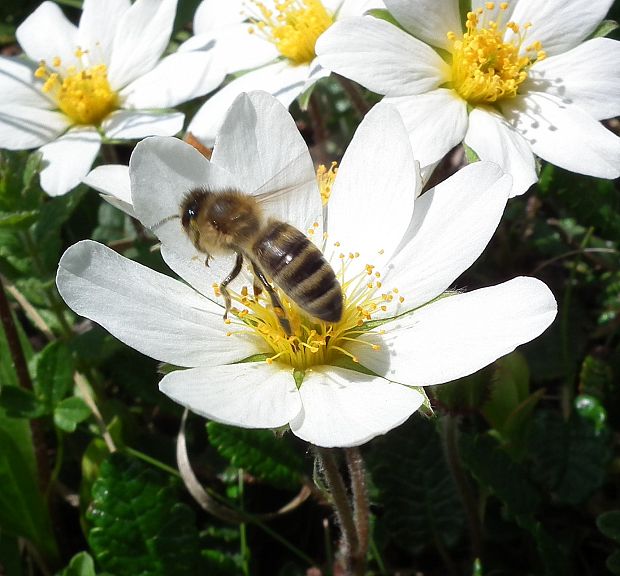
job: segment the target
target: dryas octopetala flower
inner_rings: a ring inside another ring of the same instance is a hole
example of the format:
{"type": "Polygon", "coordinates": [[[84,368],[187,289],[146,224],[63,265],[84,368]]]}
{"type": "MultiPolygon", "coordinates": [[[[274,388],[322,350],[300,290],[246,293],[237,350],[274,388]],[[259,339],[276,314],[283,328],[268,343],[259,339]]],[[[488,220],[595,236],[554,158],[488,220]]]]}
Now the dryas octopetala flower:
{"type": "Polygon", "coordinates": [[[212,90],[224,79],[224,70],[213,64],[208,49],[177,53],[161,58],[169,42],[176,11],[177,0],[137,0],[133,4],[128,0],[85,0],[78,28],[68,21],[55,2],[43,2],[17,29],[17,38],[28,59],[0,57],[0,147],[10,149],[40,148],[44,167],[41,173],[41,185],[47,193],[54,196],[64,194],[76,186],[89,170],[100,148],[102,139],[137,139],[150,135],[173,135],[182,129],[184,115],[168,108],[212,90]]]}
{"type": "Polygon", "coordinates": [[[421,406],[424,396],[417,387],[445,382],[472,373],[540,334],[554,319],[557,305],[547,286],[534,278],[519,277],[503,284],[466,293],[445,292],[450,285],[479,256],[496,229],[507,200],[511,181],[494,163],[478,162],[418,197],[420,183],[406,131],[398,113],[389,105],[377,105],[360,125],[338,169],[320,169],[318,182],[307,148],[285,108],[270,95],[258,92],[237,97],[218,136],[211,161],[179,139],[154,137],[138,143],[129,165],[133,209],[140,220],[160,237],[162,257],[184,283],[141,266],[90,240],[71,246],[60,260],[57,284],[62,297],[77,313],[94,320],[128,345],[159,360],[182,368],[166,375],[159,384],[163,392],[196,413],[232,425],[253,428],[278,428],[288,425],[295,435],[319,446],[348,446],[360,444],[399,425],[421,406]],[[292,334],[287,336],[265,292],[254,296],[249,276],[230,285],[234,308],[227,321],[223,320],[223,302],[216,287],[233,268],[233,259],[215,255],[205,268],[205,254],[196,251],[175,214],[189,191],[198,187],[216,190],[235,189],[250,194],[260,190],[260,204],[268,216],[294,224],[320,247],[336,273],[344,295],[341,321],[331,324],[310,318],[277,288],[292,334]]]}
{"type": "Polygon", "coordinates": [[[463,141],[482,159],[496,162],[513,177],[513,196],[525,192],[537,179],[534,154],[547,161],[574,172],[606,178],[617,178],[620,174],[620,139],[601,125],[598,121],[620,114],[620,43],[606,38],[587,39],[595,30],[609,9],[612,0],[563,0],[491,2],[473,0],[464,24],[459,15],[459,0],[386,0],[387,8],[402,27],[368,16],[335,24],[317,43],[318,60],[323,65],[385,96],[385,100],[398,108],[407,127],[416,156],[423,166],[435,163],[453,147],[463,141]]]}
{"type": "Polygon", "coordinates": [[[318,37],[335,22],[361,15],[371,8],[384,7],[382,0],[203,0],[197,10],[194,20],[194,37],[184,44],[182,49],[190,50],[214,43],[215,58],[230,74],[245,71],[209,99],[195,115],[188,129],[207,145],[211,146],[228,109],[238,94],[254,90],[264,90],[275,96],[287,107],[303,92],[330,72],[318,64],[314,50],[318,37]]]}

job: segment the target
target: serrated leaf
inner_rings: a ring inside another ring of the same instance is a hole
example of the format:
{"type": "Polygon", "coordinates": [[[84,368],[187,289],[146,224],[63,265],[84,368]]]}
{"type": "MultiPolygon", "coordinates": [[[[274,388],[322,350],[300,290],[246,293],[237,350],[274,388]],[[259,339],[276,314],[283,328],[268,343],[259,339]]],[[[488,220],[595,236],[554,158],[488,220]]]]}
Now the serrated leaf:
{"type": "Polygon", "coordinates": [[[606,429],[598,431],[593,423],[575,413],[571,417],[568,422],[564,422],[559,414],[551,412],[543,412],[537,415],[531,436],[530,449],[533,460],[532,473],[534,478],[552,492],[560,502],[568,504],[577,504],[583,501],[595,490],[601,486],[606,476],[607,466],[611,456],[610,438],[606,429]]]}
{"type": "Polygon", "coordinates": [[[96,573],[93,558],[86,552],[80,552],[73,557],[66,568],[60,572],[58,576],[96,576],[96,573]]]}
{"type": "Polygon", "coordinates": [[[607,537],[619,543],[620,543],[620,511],[616,510],[612,510],[601,514],[597,517],[596,522],[598,529],[607,537]]]}
{"type": "Polygon", "coordinates": [[[118,576],[166,576],[170,574],[191,576],[203,572],[194,514],[190,508],[179,502],[179,493],[171,480],[137,460],[115,452],[102,464],[100,476],[93,486],[93,499],[87,516],[92,526],[88,534],[88,541],[97,561],[102,567],[118,576]]]}
{"type": "Polygon", "coordinates": [[[448,467],[444,459],[441,441],[432,421],[415,416],[405,424],[373,442],[368,461],[374,485],[378,491],[377,498],[384,507],[384,512],[376,523],[381,524],[398,546],[417,552],[439,540],[442,546],[454,546],[461,536],[464,525],[464,514],[448,467]]]}
{"type": "Polygon", "coordinates": [[[81,398],[77,397],[71,397],[63,400],[56,406],[53,413],[55,425],[59,428],[70,433],[74,431],[79,423],[87,419],[91,415],[91,410],[81,398]]]}
{"type": "Polygon", "coordinates": [[[461,456],[464,464],[482,487],[494,494],[505,505],[508,512],[511,516],[531,516],[536,512],[540,503],[540,496],[538,491],[528,478],[523,468],[509,456],[496,439],[488,435],[476,435],[462,434],[460,444],[461,456]]]}
{"type": "Polygon", "coordinates": [[[35,371],[35,389],[38,397],[51,411],[62,401],[72,388],[73,382],[74,362],[69,350],[62,342],[56,341],[49,344],[34,357],[35,371]]]}
{"type": "Polygon", "coordinates": [[[207,428],[209,441],[225,459],[237,468],[241,468],[257,478],[274,486],[294,490],[299,488],[303,481],[303,460],[292,448],[285,438],[277,438],[273,432],[264,430],[251,430],[228,426],[214,422],[207,422],[207,428]]]}

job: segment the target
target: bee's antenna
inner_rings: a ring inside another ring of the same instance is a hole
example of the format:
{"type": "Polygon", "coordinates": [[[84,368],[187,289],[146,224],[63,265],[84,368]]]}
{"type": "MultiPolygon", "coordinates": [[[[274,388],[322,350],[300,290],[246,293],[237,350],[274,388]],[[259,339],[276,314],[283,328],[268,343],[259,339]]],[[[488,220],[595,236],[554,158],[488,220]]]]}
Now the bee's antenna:
{"type": "Polygon", "coordinates": [[[152,231],[154,231],[161,226],[166,223],[170,221],[175,219],[179,219],[181,217],[177,214],[173,214],[164,218],[153,225],[149,228],[152,231]]]}

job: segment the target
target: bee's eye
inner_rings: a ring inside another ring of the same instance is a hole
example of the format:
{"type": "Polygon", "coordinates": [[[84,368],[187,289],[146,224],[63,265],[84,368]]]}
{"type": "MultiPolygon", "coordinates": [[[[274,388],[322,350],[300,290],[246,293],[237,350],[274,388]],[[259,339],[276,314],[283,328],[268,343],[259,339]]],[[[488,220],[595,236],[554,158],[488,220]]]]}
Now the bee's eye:
{"type": "Polygon", "coordinates": [[[197,203],[193,202],[195,203],[190,204],[187,208],[183,214],[182,219],[182,226],[187,227],[190,221],[194,220],[197,216],[198,212],[197,207],[197,203]]]}

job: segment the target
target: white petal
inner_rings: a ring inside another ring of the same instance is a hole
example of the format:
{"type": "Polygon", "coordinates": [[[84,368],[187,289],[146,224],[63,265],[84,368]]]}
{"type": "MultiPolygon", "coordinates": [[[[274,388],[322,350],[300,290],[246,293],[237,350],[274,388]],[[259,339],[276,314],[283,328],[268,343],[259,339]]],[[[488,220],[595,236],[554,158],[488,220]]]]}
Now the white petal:
{"type": "MultiPolygon", "coordinates": [[[[216,296],[214,292],[214,285],[219,285],[228,275],[232,271],[235,264],[235,254],[219,254],[209,260],[209,266],[205,266],[205,255],[198,252],[192,247],[188,247],[187,252],[194,250],[193,254],[189,255],[178,249],[178,245],[174,245],[175,249],[171,249],[168,245],[161,243],[160,250],[162,257],[171,270],[196,290],[220,306],[225,307],[223,296],[216,296]]],[[[253,283],[253,276],[246,262],[239,276],[229,284],[229,289],[240,293],[243,286],[251,290],[253,283]]]]}
{"type": "Polygon", "coordinates": [[[206,145],[212,147],[217,134],[229,108],[237,96],[243,92],[258,90],[263,90],[273,95],[287,108],[291,103],[302,91],[309,73],[309,67],[304,65],[296,66],[290,66],[287,62],[281,61],[247,73],[237,78],[228,84],[208,100],[198,111],[187,129],[206,145]]]}
{"type": "Polygon", "coordinates": [[[16,37],[21,47],[31,60],[37,62],[44,60],[50,61],[55,57],[60,57],[63,62],[70,62],[75,60],[74,53],[77,47],[77,29],[65,16],[56,3],[45,1],[17,28],[16,37]]]}
{"type": "Polygon", "coordinates": [[[55,107],[53,101],[46,96],[41,89],[43,83],[35,82],[34,73],[37,66],[33,63],[23,60],[15,58],[0,57],[0,108],[9,105],[13,105],[43,109],[49,109],[55,107]]]}
{"type": "Polygon", "coordinates": [[[527,142],[502,116],[492,109],[476,108],[469,114],[469,126],[464,142],[473,149],[480,159],[497,163],[506,172],[512,176],[513,188],[510,197],[522,194],[538,181],[534,156],[530,146],[527,142]]]}
{"type": "Polygon", "coordinates": [[[129,10],[124,13],[122,19],[117,23],[116,32],[112,48],[112,55],[108,72],[109,84],[116,90],[120,89],[152,69],[158,61],[168,44],[171,34],[176,11],[177,0],[136,0],[129,10]]]}
{"type": "Polygon", "coordinates": [[[416,199],[414,217],[407,235],[408,241],[389,265],[389,272],[384,277],[384,286],[398,288],[400,296],[404,297],[403,308],[409,310],[416,308],[438,296],[479,257],[494,233],[500,221],[511,187],[511,179],[502,172],[497,165],[487,162],[477,162],[459,170],[456,174],[416,199]]]}
{"type": "Polygon", "coordinates": [[[535,278],[520,277],[499,285],[440,299],[412,313],[383,326],[385,335],[371,334],[362,339],[382,346],[378,351],[360,343],[353,343],[349,350],[358,357],[360,364],[391,380],[414,386],[423,386],[443,383],[471,374],[512,351],[518,346],[537,337],[552,323],[557,311],[557,304],[548,287],[535,278]]]}
{"type": "Polygon", "coordinates": [[[275,61],[280,55],[275,45],[260,35],[250,32],[252,25],[247,23],[243,23],[223,28],[212,36],[215,43],[214,49],[216,50],[218,63],[224,67],[226,72],[230,74],[259,67],[275,61]]]}
{"type": "Polygon", "coordinates": [[[549,94],[531,92],[525,95],[503,103],[502,112],[507,119],[524,137],[529,143],[534,153],[551,163],[574,172],[610,179],[620,177],[620,139],[579,107],[565,103],[549,94]]]}
{"type": "Polygon", "coordinates": [[[129,0],[92,0],[84,0],[77,38],[77,45],[84,50],[88,50],[92,60],[109,64],[111,59],[112,47],[115,34],[122,17],[132,4],[129,0]]]}
{"type": "Polygon", "coordinates": [[[203,0],[197,8],[194,16],[193,27],[194,33],[197,35],[209,32],[215,32],[226,26],[243,22],[246,17],[243,13],[244,5],[244,0],[203,0]]]}
{"type": "Polygon", "coordinates": [[[232,175],[210,162],[193,147],[177,139],[153,137],[139,142],[130,159],[131,192],[134,209],[141,222],[158,236],[160,240],[179,255],[188,259],[197,258],[203,263],[206,255],[198,253],[185,233],[178,218],[170,220],[162,225],[162,220],[179,214],[182,200],[190,190],[200,187],[207,187],[214,190],[220,190],[226,188],[240,188],[232,175]]]}
{"type": "Polygon", "coordinates": [[[239,95],[234,102],[217,136],[211,162],[238,176],[244,187],[243,192],[262,195],[274,194],[272,198],[261,202],[267,215],[288,222],[303,231],[312,228],[314,222],[318,222],[317,235],[322,235],[322,205],[313,164],[307,147],[287,109],[276,98],[265,92],[253,92],[239,95]]]}
{"type": "Polygon", "coordinates": [[[362,15],[366,12],[372,9],[385,9],[386,7],[383,1],[379,0],[345,0],[343,1],[336,2],[336,4],[341,4],[336,15],[337,20],[342,20],[353,17],[362,15]]]}
{"type": "Polygon", "coordinates": [[[324,366],[315,368],[306,372],[300,391],[303,407],[301,412],[290,424],[292,432],[299,437],[315,445],[325,447],[344,447],[360,445],[379,435],[384,434],[402,423],[422,405],[423,398],[420,393],[410,388],[390,382],[382,378],[370,376],[337,367],[324,366]]]}
{"type": "Polygon", "coordinates": [[[184,284],[125,258],[101,244],[87,240],[78,243],[68,249],[60,260],[57,281],[59,292],[67,304],[77,313],[98,323],[124,343],[157,360],[185,367],[225,364],[238,361],[265,350],[260,348],[258,340],[247,332],[226,336],[231,327],[222,320],[222,309],[184,284]]]}
{"type": "Polygon", "coordinates": [[[177,112],[168,112],[137,110],[117,110],[108,116],[102,123],[102,128],[107,138],[114,139],[137,139],[149,136],[171,136],[179,132],[183,128],[184,114],[177,112]]]}
{"type": "Polygon", "coordinates": [[[29,106],[15,105],[1,105],[0,110],[0,147],[12,150],[19,150],[39,147],[53,140],[68,129],[70,122],[66,116],[59,112],[29,106]]]}
{"type": "Polygon", "coordinates": [[[302,93],[305,92],[321,79],[327,77],[331,75],[331,71],[326,69],[321,66],[317,57],[310,63],[310,71],[307,79],[302,91],[302,93]]]}
{"type": "Polygon", "coordinates": [[[83,180],[84,183],[101,193],[102,197],[111,204],[131,216],[135,218],[131,197],[130,182],[128,166],[122,165],[101,165],[90,171],[83,180]]]}
{"type": "Polygon", "coordinates": [[[391,96],[400,96],[423,93],[436,88],[450,77],[450,69],[435,51],[425,44],[388,22],[372,17],[363,17],[350,19],[333,24],[317,41],[316,51],[320,64],[329,70],[336,72],[361,84],[374,92],[391,96]]]}
{"type": "Polygon", "coordinates": [[[385,4],[390,12],[399,23],[413,35],[434,46],[447,49],[451,46],[447,38],[447,33],[451,31],[457,34],[461,32],[462,26],[459,10],[459,2],[455,0],[414,0],[385,0],[385,4]]]}
{"type": "MultiPolygon", "coordinates": [[[[548,56],[559,54],[576,46],[592,33],[608,12],[613,0],[546,0],[542,3],[538,0],[520,0],[516,3],[512,16],[512,20],[521,25],[528,23],[533,24],[527,31],[527,39],[524,46],[540,41],[548,56]]],[[[507,40],[511,37],[511,33],[506,35],[507,40]]]]}
{"type": "Polygon", "coordinates": [[[151,71],[137,79],[120,92],[124,107],[133,108],[169,108],[212,91],[224,80],[225,72],[220,63],[215,60],[213,49],[203,51],[177,52],[161,60],[151,71]]]}
{"type": "Polygon", "coordinates": [[[405,127],[396,109],[388,105],[379,103],[367,114],[357,130],[345,154],[338,171],[327,207],[329,244],[340,242],[339,252],[359,252],[361,256],[350,263],[347,274],[353,276],[368,263],[377,264],[380,250],[386,259],[394,253],[411,221],[418,185],[416,167],[405,127]]]}
{"type": "Polygon", "coordinates": [[[420,95],[395,98],[385,98],[384,102],[395,105],[402,116],[410,138],[414,156],[420,163],[424,167],[438,161],[454,147],[462,141],[466,132],[468,120],[466,103],[452,90],[444,89],[440,89],[420,95]]]}
{"type": "Polygon", "coordinates": [[[596,38],[582,44],[567,52],[537,62],[528,73],[528,78],[523,85],[523,92],[532,91],[549,93],[568,104],[573,104],[581,108],[597,120],[615,117],[620,114],[620,42],[607,38],[596,38]]]}
{"type": "Polygon", "coordinates": [[[56,140],[41,147],[43,169],[40,173],[40,179],[41,187],[51,196],[63,195],[77,186],[89,171],[99,151],[102,139],[94,127],[74,127],[56,140]]]}
{"type": "Polygon", "coordinates": [[[202,367],[189,370],[171,372],[159,383],[160,390],[172,399],[199,415],[225,424],[247,428],[277,428],[285,425],[301,410],[301,400],[294,381],[291,369],[285,370],[281,365],[251,362],[224,366],[202,367]]]}

